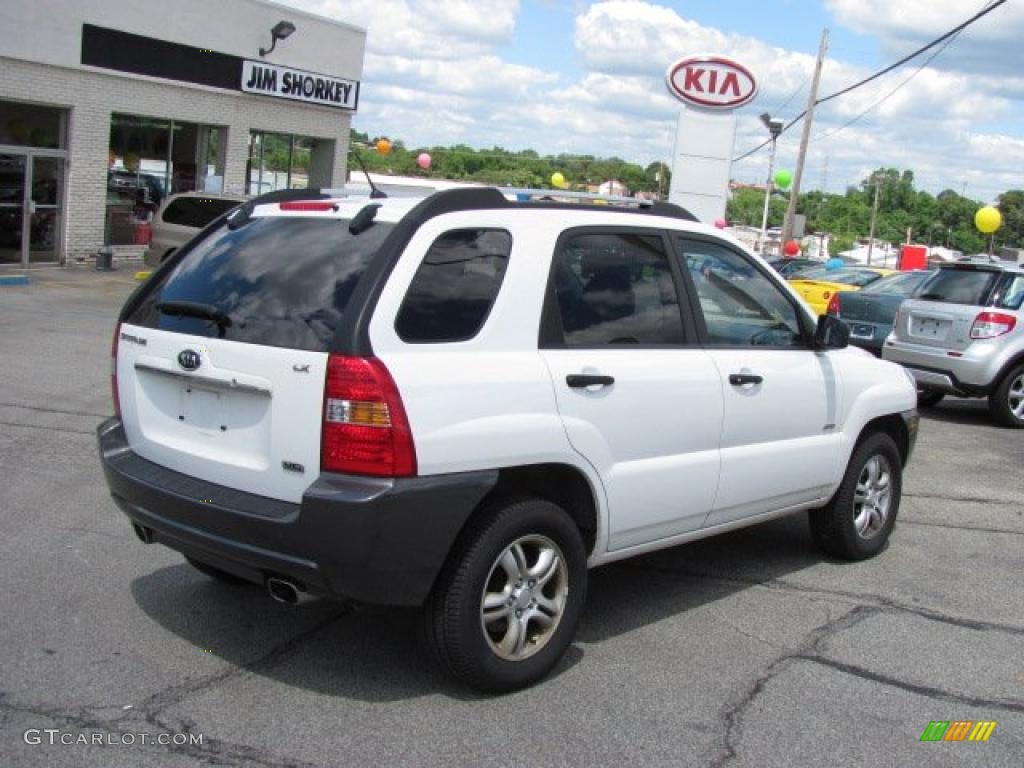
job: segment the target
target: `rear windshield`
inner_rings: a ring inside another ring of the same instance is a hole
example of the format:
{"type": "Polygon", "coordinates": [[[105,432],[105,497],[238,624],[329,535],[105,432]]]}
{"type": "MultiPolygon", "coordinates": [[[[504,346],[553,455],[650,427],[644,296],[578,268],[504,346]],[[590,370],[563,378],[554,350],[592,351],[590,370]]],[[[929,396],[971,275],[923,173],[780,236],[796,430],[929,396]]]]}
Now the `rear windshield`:
{"type": "Polygon", "coordinates": [[[863,289],[863,293],[908,296],[928,277],[930,273],[923,272],[909,272],[886,276],[874,282],[863,289]]]}
{"type": "Polygon", "coordinates": [[[153,287],[126,322],[156,329],[262,345],[326,352],[361,275],[394,225],[377,222],[355,236],[348,231],[349,220],[299,217],[254,218],[235,231],[221,225],[191,251],[153,287]],[[180,309],[181,301],[200,307],[207,317],[197,317],[180,309]],[[178,307],[159,309],[158,303],[178,302],[178,307]]]}
{"type": "Polygon", "coordinates": [[[972,305],[983,305],[988,295],[999,276],[993,271],[970,269],[940,269],[922,286],[916,298],[939,302],[972,305]]]}
{"type": "Polygon", "coordinates": [[[198,229],[204,228],[217,217],[240,204],[239,201],[216,198],[194,197],[190,196],[177,198],[169,203],[163,212],[161,217],[164,222],[169,224],[192,227],[198,229]]]}
{"type": "Polygon", "coordinates": [[[813,280],[851,285],[861,287],[869,284],[879,279],[881,274],[869,270],[849,269],[840,268],[831,270],[821,267],[800,272],[791,279],[808,280],[813,280]]]}

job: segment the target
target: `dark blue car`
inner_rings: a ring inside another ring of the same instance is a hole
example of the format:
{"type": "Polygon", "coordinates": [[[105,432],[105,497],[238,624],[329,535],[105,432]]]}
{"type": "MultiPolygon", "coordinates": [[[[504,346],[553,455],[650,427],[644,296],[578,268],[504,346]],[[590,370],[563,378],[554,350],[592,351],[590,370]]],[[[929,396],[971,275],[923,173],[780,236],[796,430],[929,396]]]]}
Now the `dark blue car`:
{"type": "Polygon", "coordinates": [[[879,357],[886,338],[892,329],[896,313],[901,303],[915,292],[933,270],[918,270],[890,275],[874,282],[858,291],[843,292],[835,294],[829,306],[829,312],[844,321],[850,330],[850,343],[863,348],[879,357]]]}

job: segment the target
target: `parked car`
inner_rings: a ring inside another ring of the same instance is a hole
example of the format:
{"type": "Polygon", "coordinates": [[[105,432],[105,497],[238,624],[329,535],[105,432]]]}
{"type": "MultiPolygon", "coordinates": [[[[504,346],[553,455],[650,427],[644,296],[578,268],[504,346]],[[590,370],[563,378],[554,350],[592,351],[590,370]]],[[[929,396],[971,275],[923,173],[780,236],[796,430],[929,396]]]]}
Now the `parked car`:
{"type": "Polygon", "coordinates": [[[826,314],[830,299],[837,293],[845,291],[856,291],[888,275],[893,274],[896,270],[874,267],[849,266],[830,269],[819,267],[800,272],[789,278],[790,285],[800,294],[817,315],[826,314]]]}
{"type": "Polygon", "coordinates": [[[113,417],[97,428],[101,460],[112,495],[142,541],[170,546],[215,580],[262,583],[273,598],[290,603],[313,595],[423,608],[426,637],[445,670],[480,690],[506,691],[530,684],[549,672],[572,641],[584,606],[588,568],[806,510],[813,538],[827,553],[853,560],[874,556],[886,545],[899,510],[902,474],[917,432],[915,387],[902,368],[846,346],[846,328],[833,317],[814,318],[781,277],[741,245],[673,205],[604,199],[605,204],[548,202],[482,187],[438,192],[424,199],[270,195],[245,204],[178,251],[125,303],[113,335],[113,417]]]}
{"type": "Polygon", "coordinates": [[[880,357],[885,339],[890,333],[896,313],[903,300],[912,294],[935,270],[915,270],[886,276],[871,283],[859,291],[834,293],[829,301],[827,312],[843,320],[850,329],[850,343],[865,349],[880,357]]]}
{"type": "Polygon", "coordinates": [[[994,261],[985,257],[966,259],[943,265],[920,286],[915,297],[904,301],[897,314],[892,332],[885,342],[883,358],[903,364],[911,373],[922,390],[921,404],[936,405],[947,393],[965,397],[987,397],[991,413],[996,421],[1009,427],[1024,428],[1024,313],[1021,306],[1024,295],[1024,268],[1016,264],[994,261]]]}
{"type": "Polygon", "coordinates": [[[809,269],[822,266],[822,262],[816,259],[802,258],[776,258],[768,261],[769,265],[784,277],[788,278],[799,272],[809,269]]]}
{"type": "Polygon", "coordinates": [[[155,215],[151,224],[152,230],[152,238],[144,258],[147,265],[152,266],[158,265],[177,249],[184,245],[212,221],[247,200],[243,195],[211,194],[198,192],[177,193],[168,197],[155,215]]]}

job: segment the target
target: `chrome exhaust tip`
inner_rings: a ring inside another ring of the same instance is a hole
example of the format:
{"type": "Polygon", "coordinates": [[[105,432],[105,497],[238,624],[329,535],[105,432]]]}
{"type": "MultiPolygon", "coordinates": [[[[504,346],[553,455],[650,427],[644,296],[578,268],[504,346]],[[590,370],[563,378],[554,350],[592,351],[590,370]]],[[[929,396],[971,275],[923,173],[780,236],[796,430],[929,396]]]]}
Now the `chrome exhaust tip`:
{"type": "Polygon", "coordinates": [[[290,605],[296,605],[310,601],[314,599],[313,597],[293,583],[287,580],[277,577],[268,577],[266,581],[266,585],[269,596],[276,601],[290,605]]]}

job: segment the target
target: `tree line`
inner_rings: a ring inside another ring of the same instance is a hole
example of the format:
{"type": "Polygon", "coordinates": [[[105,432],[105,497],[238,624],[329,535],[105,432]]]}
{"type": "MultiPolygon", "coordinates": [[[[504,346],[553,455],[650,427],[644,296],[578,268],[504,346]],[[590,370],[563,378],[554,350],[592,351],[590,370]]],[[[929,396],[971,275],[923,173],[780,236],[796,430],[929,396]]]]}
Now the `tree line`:
{"type": "MultiPolygon", "coordinates": [[[[798,212],[807,216],[807,233],[829,233],[833,238],[833,251],[849,249],[856,239],[868,236],[876,188],[878,197],[875,237],[895,243],[904,242],[909,228],[913,242],[947,246],[970,254],[988,250],[988,238],[974,227],[974,214],[985,204],[949,189],[934,195],[915,188],[913,171],[881,167],[840,195],[814,190],[800,194],[798,212]]],[[[562,173],[572,189],[584,189],[613,179],[622,182],[632,194],[642,192],[667,197],[671,175],[666,163],[654,162],[644,167],[615,157],[607,158],[573,154],[541,155],[533,150],[509,151],[499,147],[477,150],[465,145],[408,148],[400,139],[390,139],[391,151],[382,155],[374,149],[379,138],[353,130],[350,135],[353,146],[371,172],[471,181],[502,186],[537,188],[551,187],[551,174],[562,173]],[[419,168],[416,158],[424,151],[432,157],[429,169],[419,168]]],[[[1024,190],[1010,190],[999,196],[998,205],[1004,221],[995,234],[995,245],[1024,248],[1024,190]]],[[[764,190],[753,188],[735,188],[726,208],[728,222],[760,227],[764,201],[764,190]]],[[[777,191],[770,203],[769,226],[781,226],[788,196],[777,191]]],[[[355,171],[358,164],[350,162],[350,168],[355,171]]]]}

